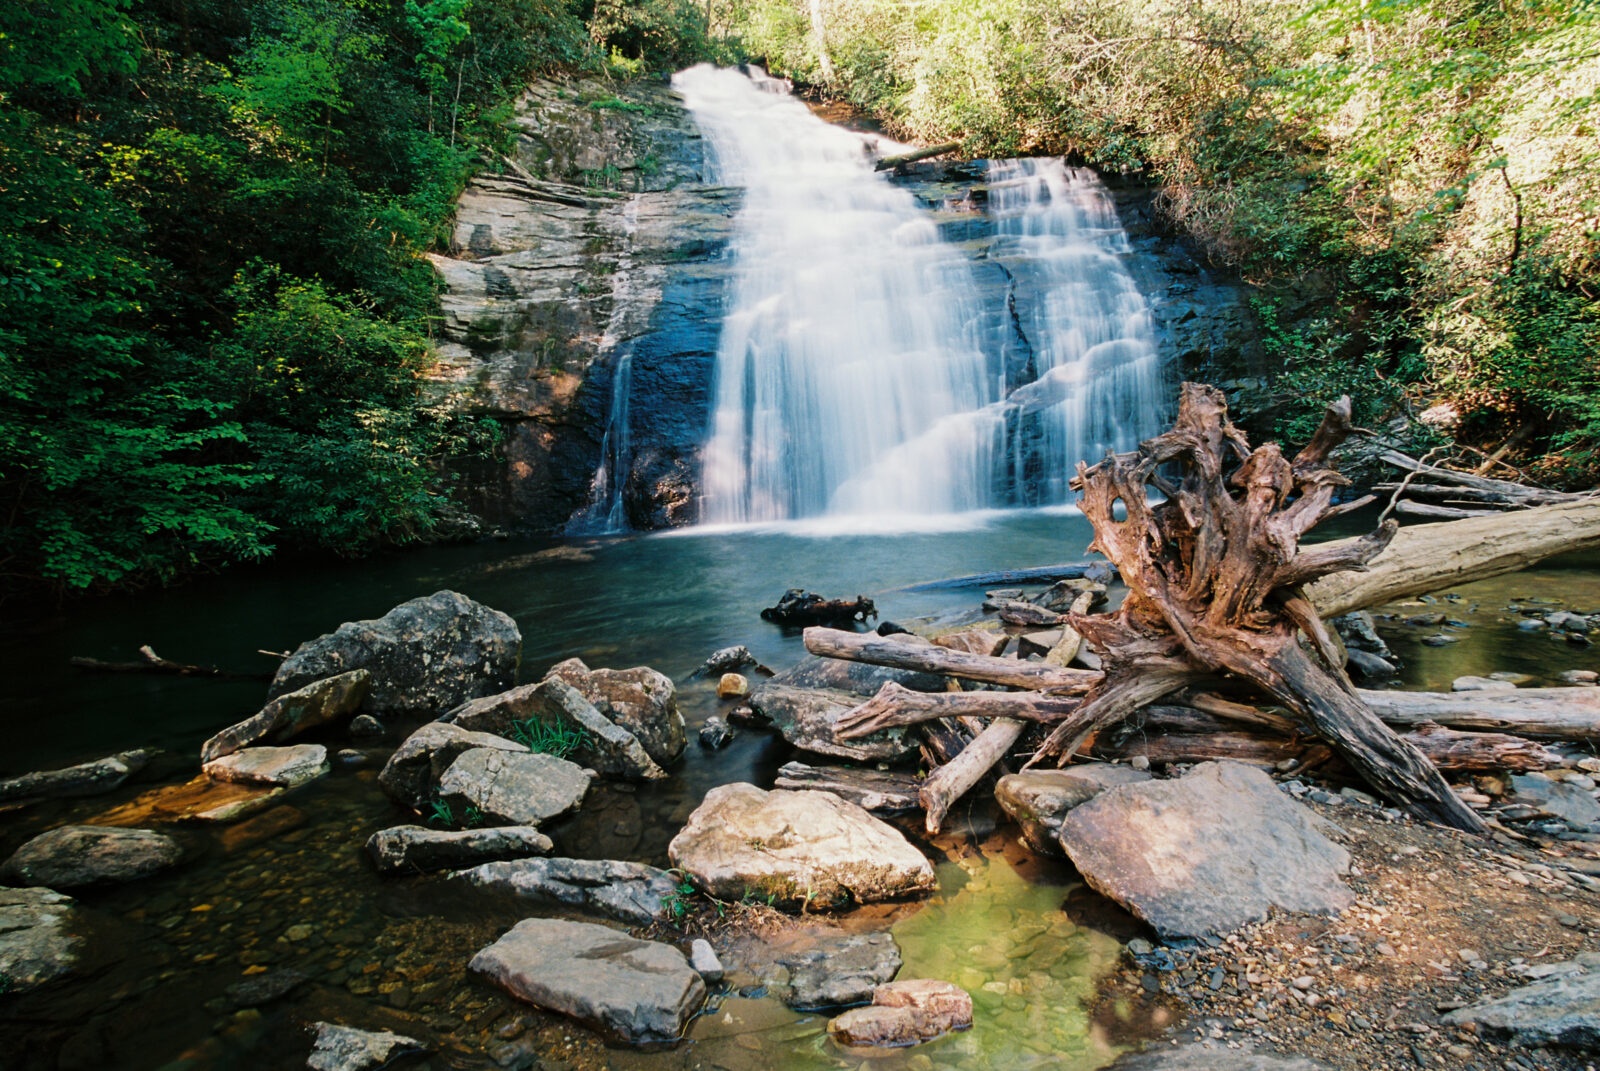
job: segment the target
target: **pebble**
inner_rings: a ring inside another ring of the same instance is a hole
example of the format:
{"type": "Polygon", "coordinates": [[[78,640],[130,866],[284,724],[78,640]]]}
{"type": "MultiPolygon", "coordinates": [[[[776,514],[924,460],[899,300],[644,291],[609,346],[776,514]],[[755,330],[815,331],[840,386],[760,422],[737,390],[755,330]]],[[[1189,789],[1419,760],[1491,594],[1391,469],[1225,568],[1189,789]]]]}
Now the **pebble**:
{"type": "Polygon", "coordinates": [[[1302,975],[1292,980],[1292,986],[1296,989],[1302,991],[1310,990],[1315,980],[1309,975],[1302,975]]]}

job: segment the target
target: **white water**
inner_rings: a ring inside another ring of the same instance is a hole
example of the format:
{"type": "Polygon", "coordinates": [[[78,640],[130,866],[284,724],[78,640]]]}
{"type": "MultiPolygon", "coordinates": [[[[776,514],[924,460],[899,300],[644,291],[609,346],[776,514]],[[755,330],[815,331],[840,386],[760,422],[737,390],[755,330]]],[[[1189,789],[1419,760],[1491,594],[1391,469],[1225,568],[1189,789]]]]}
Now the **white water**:
{"type": "Polygon", "coordinates": [[[1007,161],[990,167],[991,213],[997,230],[989,255],[1025,284],[1016,287],[1016,326],[1033,349],[1028,383],[1007,383],[1005,355],[983,349],[1000,309],[982,307],[970,254],[942,239],[931,216],[912,195],[871,170],[874,157],[896,151],[895,144],[824,123],[789,93],[787,82],[698,66],[674,79],[709,142],[716,172],[708,180],[746,191],[732,246],[733,282],[718,353],[713,420],[702,471],[702,523],[723,525],[817,517],[929,516],[1010,506],[1065,503],[1075,461],[1130,447],[1159,428],[1165,398],[1145,303],[1120,259],[1128,245],[1108,199],[1091,172],[1066,170],[1059,161],[1007,161]]]}

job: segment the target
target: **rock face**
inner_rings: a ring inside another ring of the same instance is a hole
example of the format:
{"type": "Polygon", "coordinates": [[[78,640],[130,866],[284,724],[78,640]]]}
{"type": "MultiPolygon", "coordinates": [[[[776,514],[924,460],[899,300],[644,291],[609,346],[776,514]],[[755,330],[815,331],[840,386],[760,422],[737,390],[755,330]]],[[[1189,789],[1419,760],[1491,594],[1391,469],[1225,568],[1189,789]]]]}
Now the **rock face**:
{"type": "Polygon", "coordinates": [[[141,749],[121,753],[59,770],[35,772],[0,781],[0,802],[28,799],[87,796],[111,791],[119,786],[130,776],[143,769],[154,752],[141,749]]]}
{"type": "Polygon", "coordinates": [[[366,851],[381,873],[407,873],[455,868],[486,862],[546,855],[554,848],[550,838],[533,827],[509,826],[442,832],[413,824],[377,831],[367,842],[366,851]]]}
{"type": "Polygon", "coordinates": [[[326,775],[330,770],[325,746],[303,744],[283,747],[251,747],[227,754],[203,765],[204,774],[218,781],[263,784],[293,788],[326,775]]]}
{"type": "Polygon", "coordinates": [[[573,657],[551,668],[545,679],[562,681],[580,693],[608,720],[632,734],[656,763],[665,768],[681,755],[686,745],[685,722],[677,707],[675,687],[668,677],[646,666],[623,670],[605,669],[591,670],[580,660],[573,657]]]}
{"type": "Polygon", "coordinates": [[[871,1006],[849,1010],[828,1024],[828,1032],[838,1043],[853,1046],[904,1046],[928,1041],[951,1031],[969,1029],[973,1024],[973,1004],[969,993],[950,983],[932,979],[913,979],[887,983],[874,989],[871,1006]]]}
{"type": "Polygon", "coordinates": [[[530,919],[520,922],[496,942],[478,953],[468,965],[525,1001],[570,1016],[631,1043],[669,1042],[681,1036],[686,1020],[698,1009],[706,995],[705,983],[680,952],[665,944],[637,939],[603,926],[552,919],[530,919]]]}
{"type": "Polygon", "coordinates": [[[19,993],[38,988],[72,973],[80,961],[82,942],[72,931],[75,900],[52,890],[41,888],[0,888],[0,977],[9,981],[8,993],[19,993]]]}
{"type": "Polygon", "coordinates": [[[573,810],[580,805],[590,782],[589,774],[574,764],[546,754],[511,752],[480,747],[464,753],[452,763],[439,782],[439,795],[454,805],[476,808],[487,820],[502,824],[535,826],[573,810]]]}
{"type": "Polygon", "coordinates": [[[1166,938],[1222,934],[1264,917],[1271,908],[1294,912],[1335,914],[1352,904],[1353,895],[1340,878],[1349,870],[1349,853],[1323,835],[1312,812],[1282,794],[1263,772],[1237,763],[1208,761],[1181,779],[1116,786],[1066,813],[1060,839],[1065,852],[1093,888],[1132,911],[1166,938]]]}
{"type": "Polygon", "coordinates": [[[1574,960],[1537,967],[1545,977],[1496,998],[1453,1011],[1443,1017],[1444,1024],[1454,1026],[1477,1024],[1479,1028],[1500,1035],[1508,1035],[1519,1044],[1529,1046],[1559,1045],[1593,1049],[1600,1048],[1600,953],[1581,954],[1574,960]]]}
{"type": "Polygon", "coordinates": [[[175,865],[182,859],[182,848],[173,838],[148,830],[93,826],[63,826],[26,841],[0,868],[0,880],[16,885],[69,889],[105,883],[119,883],[140,879],[175,865]]]}
{"type": "Polygon", "coordinates": [[[423,1046],[415,1039],[385,1031],[365,1031],[326,1022],[318,1022],[312,1025],[315,1032],[314,1048],[306,1066],[314,1071],[372,1071],[407,1053],[422,1051],[423,1046]]]}
{"type": "Polygon", "coordinates": [[[880,932],[820,940],[816,948],[778,957],[778,962],[789,970],[789,980],[783,995],[784,1002],[797,1009],[825,1008],[857,1004],[870,1000],[877,987],[892,980],[902,965],[901,953],[891,934],[880,932]]]}
{"type": "Polygon", "coordinates": [[[454,724],[434,721],[421,727],[403,742],[392,755],[379,775],[379,784],[391,799],[415,810],[420,810],[447,769],[465,752],[475,749],[495,749],[518,753],[527,752],[524,746],[490,733],[471,731],[454,724]]]}
{"type": "Polygon", "coordinates": [[[202,744],[201,761],[207,763],[261,741],[282,741],[312,727],[352,717],[366,698],[372,677],[365,669],[357,669],[318,680],[273,699],[255,715],[220,732],[202,744]]]}
{"type": "Polygon", "coordinates": [[[401,604],[379,619],[347,622],[333,632],[302,644],[281,665],[270,687],[270,697],[284,696],[318,680],[362,668],[371,674],[371,684],[361,708],[366,713],[397,713],[434,716],[479,696],[505,691],[514,684],[521,646],[520,631],[510,617],[454,592],[446,590],[401,604]]]}
{"type": "Polygon", "coordinates": [[[558,858],[492,862],[451,875],[481,889],[510,894],[536,902],[564,904],[589,910],[633,925],[648,925],[662,914],[664,898],[673,893],[677,882],[666,872],[643,864],[605,860],[587,860],[558,858]]]}
{"type": "Polygon", "coordinates": [[[788,907],[827,908],[851,902],[864,903],[929,891],[936,881],[929,861],[897,831],[857,806],[827,792],[774,790],[768,793],[750,784],[738,783],[714,788],[669,845],[669,858],[701,889],[722,899],[740,900],[748,891],[788,907]]]}
{"type": "Polygon", "coordinates": [[[1105,764],[1091,764],[1056,770],[1032,770],[1002,777],[996,785],[995,797],[1007,814],[1018,823],[1028,846],[1039,853],[1058,857],[1064,855],[1059,839],[1062,821],[1071,809],[1093,798],[1101,792],[1117,785],[1151,780],[1151,774],[1128,766],[1105,764]]]}

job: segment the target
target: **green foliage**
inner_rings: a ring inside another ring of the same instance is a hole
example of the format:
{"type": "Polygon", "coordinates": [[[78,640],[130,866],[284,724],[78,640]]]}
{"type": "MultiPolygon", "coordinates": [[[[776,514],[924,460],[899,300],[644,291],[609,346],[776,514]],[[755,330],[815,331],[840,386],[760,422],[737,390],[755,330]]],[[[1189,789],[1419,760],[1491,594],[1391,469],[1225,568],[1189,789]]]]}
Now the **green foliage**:
{"type": "Polygon", "coordinates": [[[548,721],[535,717],[512,722],[510,737],[533,752],[548,754],[558,758],[566,758],[584,747],[587,742],[587,733],[581,727],[569,725],[559,719],[548,721]]]}
{"type": "Polygon", "coordinates": [[[719,58],[719,49],[711,40],[707,6],[697,0],[595,0],[589,26],[591,37],[613,60],[613,64],[627,75],[672,71],[703,61],[719,58]]]}

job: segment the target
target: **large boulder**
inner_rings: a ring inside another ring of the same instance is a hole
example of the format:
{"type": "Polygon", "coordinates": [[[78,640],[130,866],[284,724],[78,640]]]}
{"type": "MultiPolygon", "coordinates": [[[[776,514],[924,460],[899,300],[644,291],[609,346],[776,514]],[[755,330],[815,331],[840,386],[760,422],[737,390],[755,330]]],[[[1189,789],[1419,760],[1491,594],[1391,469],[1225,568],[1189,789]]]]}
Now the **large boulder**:
{"type": "Polygon", "coordinates": [[[546,680],[557,679],[576,689],[608,720],[631,733],[655,762],[664,767],[678,758],[686,746],[685,722],[677,707],[674,686],[670,678],[646,666],[622,670],[606,669],[592,670],[576,657],[557,664],[546,675],[546,680]]]}
{"type": "Polygon", "coordinates": [[[644,864],[607,860],[589,860],[562,858],[540,859],[488,863],[455,873],[451,876],[479,888],[545,904],[561,904],[586,909],[634,925],[648,925],[661,916],[666,898],[674,894],[677,883],[667,872],[644,864]]]}
{"type": "Polygon", "coordinates": [[[438,783],[439,794],[448,804],[475,809],[488,821],[502,824],[535,826],[576,809],[581,803],[591,780],[589,772],[565,760],[541,753],[516,753],[490,748],[477,748],[464,753],[452,763],[438,783]]]}
{"type": "Polygon", "coordinates": [[[1098,763],[1055,770],[1031,770],[1002,777],[996,785],[995,797],[1007,814],[1021,826],[1024,841],[1036,852],[1057,857],[1064,855],[1059,839],[1062,820],[1069,811],[1116,785],[1150,780],[1151,774],[1128,766],[1098,763]]]}
{"type": "Polygon", "coordinates": [[[514,685],[521,647],[521,634],[512,618],[448,589],[401,604],[379,619],[347,622],[333,632],[301,644],[280,667],[268,691],[271,699],[288,694],[316,681],[357,669],[369,670],[372,682],[361,708],[366,713],[438,714],[475,697],[501,692],[514,685]]]}
{"type": "Polygon", "coordinates": [[[506,826],[450,831],[430,829],[415,825],[405,825],[377,831],[367,841],[366,850],[380,873],[409,873],[449,869],[496,861],[546,855],[554,848],[551,839],[533,827],[506,826]]]}
{"type": "Polygon", "coordinates": [[[751,693],[748,700],[750,708],[762,721],[778,732],[795,748],[811,753],[863,763],[892,762],[906,758],[916,752],[918,745],[905,727],[896,727],[841,741],[836,736],[834,727],[838,720],[864,700],[861,696],[835,690],[799,688],[768,682],[751,693]]]}
{"type": "Polygon", "coordinates": [[[767,792],[745,782],[713,788],[669,846],[669,857],[699,888],[721,899],[739,900],[749,892],[789,907],[826,908],[881,900],[928,891],[936,885],[933,869],[926,858],[903,835],[858,806],[827,792],[774,790],[767,792]]]}
{"type": "Polygon", "coordinates": [[[1336,914],[1353,903],[1353,894],[1340,878],[1349,871],[1349,853],[1322,834],[1316,815],[1278,790],[1269,777],[1257,769],[1234,762],[1206,762],[1181,779],[1120,785],[1069,811],[1062,823],[1061,845],[1090,886],[1130,910],[1166,938],[1223,934],[1265,917],[1273,908],[1290,912],[1336,914]]]}
{"type": "Polygon", "coordinates": [[[852,1005],[868,1001],[879,986],[892,980],[902,965],[902,955],[891,933],[884,932],[818,938],[815,945],[776,956],[776,962],[788,971],[787,983],[778,987],[784,1001],[791,1007],[801,1010],[852,1005]]]}
{"type": "Polygon", "coordinates": [[[312,1071],[375,1071],[402,1055],[423,1051],[424,1046],[416,1039],[386,1031],[366,1031],[327,1022],[316,1022],[312,1028],[315,1032],[314,1048],[305,1065],[312,1071]]]}
{"type": "Polygon", "coordinates": [[[8,982],[7,993],[14,994],[38,988],[74,972],[81,961],[83,942],[73,931],[75,903],[70,897],[46,888],[0,888],[0,978],[8,982]]]}
{"type": "Polygon", "coordinates": [[[571,756],[605,776],[634,780],[659,780],[667,776],[633,733],[609,720],[585,695],[561,678],[551,677],[538,684],[522,686],[500,694],[473,700],[445,714],[440,720],[467,729],[509,736],[519,733],[522,724],[534,720],[581,729],[582,741],[571,756]]]}
{"type": "Polygon", "coordinates": [[[1484,1032],[1505,1036],[1524,1046],[1558,1045],[1600,1050],[1600,953],[1587,952],[1573,960],[1541,965],[1534,969],[1542,978],[1495,998],[1449,1012],[1442,1020],[1448,1026],[1474,1025],[1484,1032]]]}
{"type": "Polygon", "coordinates": [[[250,747],[224,755],[204,764],[203,773],[217,781],[272,785],[293,788],[324,776],[331,770],[324,745],[302,744],[279,747],[250,747]]]}
{"type": "Polygon", "coordinates": [[[369,691],[372,676],[366,669],[358,669],[317,680],[269,701],[257,714],[222,731],[205,742],[201,749],[201,762],[207,763],[256,743],[282,741],[316,726],[349,719],[359,710],[369,691]]]}
{"type": "Polygon", "coordinates": [[[488,732],[471,731],[456,724],[432,722],[421,726],[397,748],[379,774],[379,785],[390,798],[406,807],[420,811],[447,769],[465,752],[476,749],[494,749],[517,753],[528,750],[522,745],[488,732]]]}
{"type": "Polygon", "coordinates": [[[58,770],[32,772],[13,778],[0,780],[0,803],[26,799],[87,796],[108,792],[120,786],[128,777],[142,769],[157,752],[141,749],[125,752],[58,770]]]}
{"type": "Polygon", "coordinates": [[[63,826],[27,840],[0,868],[0,880],[13,885],[70,889],[105,883],[119,883],[139,879],[176,865],[183,857],[182,848],[174,838],[148,830],[93,826],[63,826]]]}
{"type": "Polygon", "coordinates": [[[549,1010],[565,1014],[629,1043],[671,1042],[679,1038],[688,1019],[698,1010],[706,995],[705,983],[677,949],[662,943],[637,939],[600,925],[537,917],[523,921],[471,959],[470,968],[490,978],[520,999],[549,1010]]]}

